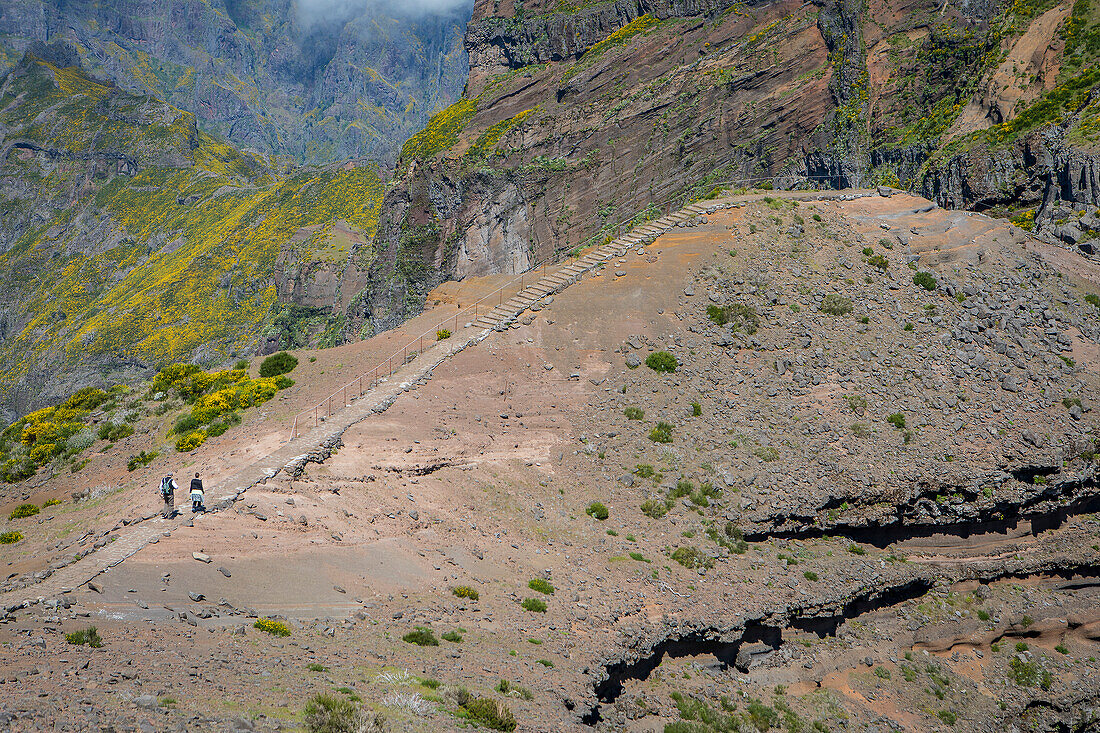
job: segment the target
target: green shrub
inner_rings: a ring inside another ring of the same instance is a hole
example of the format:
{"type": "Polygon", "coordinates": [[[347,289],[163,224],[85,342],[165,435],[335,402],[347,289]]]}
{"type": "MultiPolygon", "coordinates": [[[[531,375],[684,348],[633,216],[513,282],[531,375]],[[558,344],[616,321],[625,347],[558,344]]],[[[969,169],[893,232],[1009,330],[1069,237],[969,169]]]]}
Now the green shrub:
{"type": "Polygon", "coordinates": [[[644,418],[644,411],[640,408],[633,406],[629,406],[624,409],[624,415],[631,420],[640,420],[644,418]]]}
{"type": "Polygon", "coordinates": [[[429,689],[437,689],[441,686],[441,682],[435,679],[431,678],[420,679],[420,684],[425,687],[429,689]]]}
{"type": "Polygon", "coordinates": [[[957,714],[949,710],[940,710],[937,714],[940,719],[947,725],[955,725],[958,719],[957,714]]]}
{"type": "Polygon", "coordinates": [[[525,598],[521,603],[522,608],[528,611],[543,613],[547,612],[547,605],[544,601],[534,598],[525,598]]]}
{"type": "Polygon", "coordinates": [[[178,452],[188,452],[201,446],[206,441],[207,433],[203,430],[195,430],[179,438],[176,442],[175,447],[178,452]]]}
{"type": "Polygon", "coordinates": [[[253,627],[259,630],[278,637],[289,637],[291,633],[290,629],[285,623],[271,619],[265,618],[260,618],[254,622],[253,627]]]}
{"type": "Polygon", "coordinates": [[[978,609],[977,614],[978,618],[982,621],[989,621],[991,617],[988,611],[982,609],[978,609]]]}
{"type": "Polygon", "coordinates": [[[13,544],[22,540],[24,536],[20,532],[12,530],[0,533],[0,544],[13,544]]]}
{"type": "Polygon", "coordinates": [[[552,661],[544,659],[539,659],[535,662],[547,668],[552,668],[555,666],[552,661]]]}
{"type": "Polygon", "coordinates": [[[70,644],[79,646],[86,644],[93,648],[99,648],[104,645],[95,625],[85,629],[65,634],[65,639],[70,644]]]}
{"type": "Polygon", "coordinates": [[[416,629],[405,634],[402,638],[406,643],[414,644],[420,646],[439,646],[439,642],[431,628],[418,626],[416,629]]]}
{"type": "Polygon", "coordinates": [[[688,569],[707,568],[713,567],[714,561],[703,552],[694,546],[684,546],[676,549],[671,556],[672,559],[688,569]]]}
{"type": "Polygon", "coordinates": [[[184,435],[200,427],[201,423],[190,413],[186,413],[178,418],[172,429],[172,433],[178,435],[184,435]]]}
{"type": "Polygon", "coordinates": [[[812,582],[815,582],[819,580],[819,577],[817,573],[813,571],[805,571],[804,574],[805,579],[812,582]]]}
{"type": "Polygon", "coordinates": [[[702,412],[700,403],[696,402],[691,402],[692,411],[692,415],[696,417],[701,416],[702,412]]]}
{"type": "Polygon", "coordinates": [[[147,452],[143,450],[137,454],[130,457],[127,464],[128,471],[132,472],[138,468],[143,467],[148,465],[160,455],[157,451],[147,452]]]}
{"type": "Polygon", "coordinates": [[[668,507],[665,501],[650,499],[644,502],[641,506],[642,513],[654,519],[658,519],[666,515],[668,511],[668,507]]]}
{"type": "Polygon", "coordinates": [[[651,369],[660,373],[669,373],[674,372],[678,366],[678,362],[675,356],[666,351],[658,351],[647,356],[645,363],[651,369]]]}
{"type": "Polygon", "coordinates": [[[304,720],[306,728],[309,733],[357,733],[360,729],[358,724],[360,716],[359,709],[353,701],[348,698],[324,694],[319,694],[312,697],[307,703],[304,709],[304,720]]]}
{"type": "Polygon", "coordinates": [[[1069,651],[1067,647],[1063,644],[1059,644],[1055,646],[1055,651],[1063,655],[1068,655],[1069,651]]]}
{"type": "Polygon", "coordinates": [[[297,366],[298,362],[297,358],[286,352],[279,352],[267,357],[262,363],[259,370],[259,376],[262,378],[268,378],[275,377],[289,373],[297,366]]]}
{"type": "Polygon", "coordinates": [[[673,440],[672,433],[674,426],[666,421],[659,421],[655,427],[650,432],[648,438],[655,443],[671,443],[673,440]]]}
{"type": "Polygon", "coordinates": [[[825,295],[819,308],[823,312],[831,315],[838,316],[845,315],[851,313],[854,307],[852,299],[836,293],[830,293],[825,295]]]}
{"type": "Polygon", "coordinates": [[[36,504],[25,503],[16,507],[10,514],[10,519],[12,520],[25,518],[36,515],[40,512],[40,508],[36,504]]]}
{"type": "Polygon", "coordinates": [[[594,501],[586,509],[586,514],[600,521],[606,520],[609,516],[609,512],[606,506],[602,502],[594,501]]]}
{"type": "Polygon", "coordinates": [[[306,667],[309,671],[318,672],[324,672],[329,670],[325,666],[319,663],[309,663],[306,667]]]}
{"type": "Polygon", "coordinates": [[[452,593],[457,597],[475,601],[479,600],[479,592],[475,589],[466,585],[462,585],[452,589],[452,593]]]}
{"type": "Polygon", "coordinates": [[[437,330],[436,335],[437,341],[441,341],[447,339],[451,337],[452,333],[449,329],[444,328],[437,330]]]}
{"type": "Polygon", "coordinates": [[[913,283],[918,286],[923,288],[928,291],[934,291],[937,286],[937,281],[933,274],[925,271],[918,271],[913,277],[913,283]]]}
{"type": "Polygon", "coordinates": [[[758,446],[753,449],[753,454],[757,457],[766,462],[773,462],[779,459],[780,455],[777,449],[771,446],[758,446]]]}
{"type": "Polygon", "coordinates": [[[900,412],[898,413],[893,413],[886,418],[886,421],[894,426],[898,430],[904,430],[907,426],[905,416],[900,412]]]}
{"type": "Polygon", "coordinates": [[[866,553],[865,549],[861,546],[852,542],[847,548],[848,552],[858,555],[865,555],[866,553]]]}
{"type": "Polygon", "coordinates": [[[448,631],[440,635],[443,640],[455,643],[461,643],[463,639],[462,635],[456,630],[448,631]]]}
{"type": "Polygon", "coordinates": [[[889,264],[888,260],[883,254],[877,254],[869,257],[867,261],[868,264],[882,271],[888,270],[889,264]]]}
{"type": "Polygon", "coordinates": [[[731,322],[733,330],[740,330],[750,335],[755,334],[759,328],[761,322],[759,315],[753,307],[745,304],[735,303],[724,306],[710,305],[706,308],[708,318],[718,325],[725,325],[731,322]]]}
{"type": "Polygon", "coordinates": [[[128,423],[117,424],[110,422],[105,422],[99,429],[98,434],[99,438],[111,442],[115,442],[129,436],[133,435],[135,429],[128,423]]]}
{"type": "Polygon", "coordinates": [[[487,698],[476,698],[470,697],[462,706],[467,712],[471,718],[490,729],[509,732],[516,730],[517,722],[512,712],[504,703],[487,698]]]}
{"type": "Polygon", "coordinates": [[[1085,302],[1092,305],[1098,309],[1100,309],[1100,296],[1091,293],[1084,296],[1085,302]]]}
{"type": "Polygon", "coordinates": [[[54,506],[62,505],[62,500],[55,498],[46,500],[41,507],[44,509],[54,506]]]}
{"type": "Polygon", "coordinates": [[[874,674],[879,678],[887,680],[891,679],[891,675],[890,671],[886,668],[881,666],[875,667],[874,674]]]}
{"type": "Polygon", "coordinates": [[[634,473],[642,478],[652,478],[656,473],[654,467],[649,464],[637,464],[634,473]]]}
{"type": "Polygon", "coordinates": [[[630,552],[629,555],[633,560],[647,563],[651,563],[652,561],[644,557],[641,553],[637,552],[630,552]]]}
{"type": "Polygon", "coordinates": [[[528,586],[531,589],[546,595],[552,595],[555,591],[555,587],[545,579],[537,578],[529,581],[528,586]]]}
{"type": "Polygon", "coordinates": [[[533,700],[533,695],[528,689],[510,682],[507,680],[501,679],[496,688],[497,691],[504,695],[521,698],[527,700],[533,700]]]}

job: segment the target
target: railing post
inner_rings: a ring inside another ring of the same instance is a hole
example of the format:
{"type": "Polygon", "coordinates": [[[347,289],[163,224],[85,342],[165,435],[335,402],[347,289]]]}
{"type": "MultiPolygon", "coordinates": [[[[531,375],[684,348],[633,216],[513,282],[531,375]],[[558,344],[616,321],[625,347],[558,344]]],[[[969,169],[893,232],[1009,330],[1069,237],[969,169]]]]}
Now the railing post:
{"type": "Polygon", "coordinates": [[[362,376],[360,376],[358,381],[359,383],[359,393],[360,397],[361,397],[363,393],[362,384],[362,376]]]}
{"type": "Polygon", "coordinates": [[[332,414],[331,401],[331,395],[330,395],[327,400],[327,410],[328,416],[330,419],[332,414]]]}
{"type": "Polygon", "coordinates": [[[347,388],[346,384],[343,390],[343,406],[346,407],[347,405],[347,388]]]}
{"type": "Polygon", "coordinates": [[[294,440],[297,436],[296,434],[297,416],[295,416],[292,428],[291,440],[294,440]]]}

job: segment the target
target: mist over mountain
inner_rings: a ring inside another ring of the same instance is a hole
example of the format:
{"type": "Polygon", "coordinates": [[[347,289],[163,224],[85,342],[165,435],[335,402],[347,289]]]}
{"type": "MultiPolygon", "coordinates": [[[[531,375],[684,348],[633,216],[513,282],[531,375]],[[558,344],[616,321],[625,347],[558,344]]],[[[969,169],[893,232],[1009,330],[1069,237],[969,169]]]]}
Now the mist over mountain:
{"type": "Polygon", "coordinates": [[[325,162],[364,157],[390,163],[402,142],[424,125],[432,113],[452,103],[461,94],[469,65],[461,39],[473,5],[467,0],[417,0],[411,3],[392,0],[208,0],[191,1],[125,0],[105,4],[84,0],[6,0],[0,4],[0,72],[15,65],[32,43],[64,40],[79,49],[82,64],[94,75],[114,81],[129,92],[154,96],[195,114],[201,127],[224,136],[235,145],[304,162],[325,162]]]}

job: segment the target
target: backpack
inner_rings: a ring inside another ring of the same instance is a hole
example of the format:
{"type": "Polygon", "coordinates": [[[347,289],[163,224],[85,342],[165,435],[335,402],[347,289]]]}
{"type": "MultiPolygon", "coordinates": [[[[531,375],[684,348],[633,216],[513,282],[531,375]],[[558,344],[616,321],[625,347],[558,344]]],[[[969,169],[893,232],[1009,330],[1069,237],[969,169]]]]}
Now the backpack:
{"type": "Polygon", "coordinates": [[[160,486],[161,495],[166,496],[173,494],[172,477],[168,476],[163,479],[160,486]]]}

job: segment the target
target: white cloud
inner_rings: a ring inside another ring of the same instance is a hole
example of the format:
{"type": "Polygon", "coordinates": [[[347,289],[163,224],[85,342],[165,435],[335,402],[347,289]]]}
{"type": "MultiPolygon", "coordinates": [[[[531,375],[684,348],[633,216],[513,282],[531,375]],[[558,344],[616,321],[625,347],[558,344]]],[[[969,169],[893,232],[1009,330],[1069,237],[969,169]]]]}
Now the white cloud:
{"type": "Polygon", "coordinates": [[[462,8],[472,7],[474,0],[298,0],[297,5],[300,18],[304,23],[309,24],[327,20],[341,20],[372,9],[376,9],[381,12],[397,15],[418,15],[450,12],[462,8]]]}

